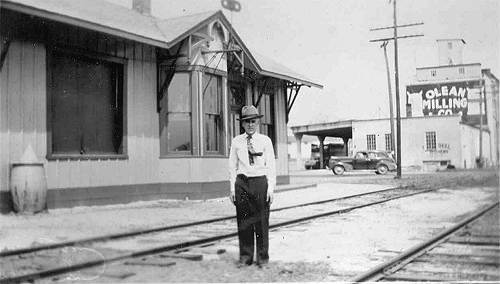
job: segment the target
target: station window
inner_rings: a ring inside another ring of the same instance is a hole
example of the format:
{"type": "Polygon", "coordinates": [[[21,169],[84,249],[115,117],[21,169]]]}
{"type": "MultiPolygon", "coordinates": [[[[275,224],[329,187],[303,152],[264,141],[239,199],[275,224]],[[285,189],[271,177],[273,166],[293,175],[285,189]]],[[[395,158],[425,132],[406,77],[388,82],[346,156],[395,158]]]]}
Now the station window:
{"type": "Polygon", "coordinates": [[[106,156],[118,156],[124,154],[123,136],[124,114],[123,104],[124,96],[124,60],[111,58],[107,58],[54,48],[48,52],[48,72],[47,81],[49,102],[48,106],[50,135],[48,137],[49,157],[54,158],[69,156],[87,158],[106,156]]]}
{"type": "Polygon", "coordinates": [[[367,150],[376,150],[376,135],[374,134],[370,134],[366,136],[367,140],[367,150]]]}
{"type": "Polygon", "coordinates": [[[436,132],[434,131],[430,131],[432,132],[427,132],[425,133],[426,143],[426,150],[436,150],[436,132]]]}
{"type": "Polygon", "coordinates": [[[191,73],[185,72],[176,72],[173,76],[168,88],[167,93],[163,98],[161,102],[160,123],[160,155],[175,154],[182,154],[184,155],[192,153],[192,113],[191,86],[190,81],[191,73]]]}
{"type": "Polygon", "coordinates": [[[432,77],[435,77],[436,75],[436,70],[431,70],[430,72],[432,77]]]}
{"type": "Polygon", "coordinates": [[[464,74],[465,72],[464,67],[460,67],[458,71],[459,71],[459,74],[464,74]]]}
{"type": "Polygon", "coordinates": [[[203,125],[205,150],[207,153],[218,154],[223,154],[224,136],[224,132],[223,101],[222,78],[223,77],[207,73],[203,73],[203,111],[204,115],[203,117],[204,123],[203,125]]]}
{"type": "Polygon", "coordinates": [[[452,42],[448,42],[448,49],[452,49],[453,47],[452,42]]]}

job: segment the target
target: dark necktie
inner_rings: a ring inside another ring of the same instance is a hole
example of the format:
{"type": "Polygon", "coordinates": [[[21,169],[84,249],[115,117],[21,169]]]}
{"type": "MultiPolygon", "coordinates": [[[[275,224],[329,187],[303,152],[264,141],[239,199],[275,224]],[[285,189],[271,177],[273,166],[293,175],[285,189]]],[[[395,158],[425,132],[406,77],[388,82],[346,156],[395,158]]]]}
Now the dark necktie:
{"type": "Polygon", "coordinates": [[[247,135],[247,144],[249,160],[250,165],[254,165],[254,156],[262,156],[263,153],[261,152],[256,152],[253,147],[253,144],[252,135],[247,135]]]}

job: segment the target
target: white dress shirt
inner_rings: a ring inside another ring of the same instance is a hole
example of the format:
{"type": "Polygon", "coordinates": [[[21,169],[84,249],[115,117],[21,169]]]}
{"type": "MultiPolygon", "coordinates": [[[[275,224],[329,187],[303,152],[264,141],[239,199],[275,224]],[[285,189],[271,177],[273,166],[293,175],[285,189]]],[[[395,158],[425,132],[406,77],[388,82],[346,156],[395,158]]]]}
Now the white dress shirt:
{"type": "Polygon", "coordinates": [[[230,189],[234,194],[236,177],[239,174],[243,174],[248,177],[263,176],[267,176],[268,186],[268,192],[274,192],[276,181],[276,165],[273,145],[271,139],[267,136],[256,132],[252,136],[252,144],[255,152],[263,152],[262,156],[254,156],[254,164],[250,165],[248,154],[247,138],[248,134],[244,133],[233,138],[231,145],[229,159],[230,189]]]}

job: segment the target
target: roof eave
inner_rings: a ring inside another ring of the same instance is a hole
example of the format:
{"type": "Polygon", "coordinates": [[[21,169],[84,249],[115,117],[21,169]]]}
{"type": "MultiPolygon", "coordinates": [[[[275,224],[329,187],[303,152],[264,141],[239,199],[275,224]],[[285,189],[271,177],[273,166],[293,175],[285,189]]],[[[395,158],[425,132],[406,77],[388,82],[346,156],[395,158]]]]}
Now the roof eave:
{"type": "Polygon", "coordinates": [[[165,48],[169,48],[168,44],[163,41],[147,37],[142,36],[106,26],[68,16],[57,14],[52,12],[23,5],[18,3],[14,3],[6,1],[2,1],[1,9],[6,9],[14,11],[55,21],[83,28],[100,32],[130,40],[147,44],[158,47],[165,48]]]}
{"type": "Polygon", "coordinates": [[[259,73],[262,75],[280,79],[284,80],[293,81],[298,83],[303,84],[309,87],[315,87],[321,89],[323,89],[323,85],[318,84],[307,80],[305,80],[298,78],[277,73],[270,71],[263,70],[259,73]]]}

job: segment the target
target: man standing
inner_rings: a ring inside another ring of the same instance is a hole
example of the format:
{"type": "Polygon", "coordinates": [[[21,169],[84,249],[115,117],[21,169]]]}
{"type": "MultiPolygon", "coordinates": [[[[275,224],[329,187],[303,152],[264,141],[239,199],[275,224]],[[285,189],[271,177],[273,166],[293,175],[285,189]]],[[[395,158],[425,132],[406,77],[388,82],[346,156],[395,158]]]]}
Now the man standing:
{"type": "Polygon", "coordinates": [[[269,209],[273,199],[273,194],[276,182],[276,174],[274,149],[270,138],[257,132],[259,125],[259,119],[264,115],[259,115],[258,110],[253,106],[243,106],[240,120],[246,133],[234,137],[231,144],[229,159],[230,185],[230,199],[236,207],[239,244],[239,264],[252,265],[254,253],[254,239],[256,239],[256,262],[259,266],[267,264],[269,260],[268,248],[269,216],[269,209]]]}

